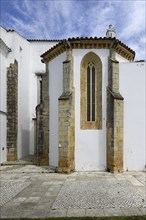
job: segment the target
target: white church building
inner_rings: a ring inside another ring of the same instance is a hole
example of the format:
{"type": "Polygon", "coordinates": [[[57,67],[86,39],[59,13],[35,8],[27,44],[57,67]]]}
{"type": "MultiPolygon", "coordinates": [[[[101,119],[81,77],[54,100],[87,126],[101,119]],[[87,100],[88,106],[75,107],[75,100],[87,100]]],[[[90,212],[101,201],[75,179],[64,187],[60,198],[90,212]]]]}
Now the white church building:
{"type": "Polygon", "coordinates": [[[116,34],[114,29],[111,24],[103,38],[92,37],[88,38],[70,38],[66,40],[29,40],[24,38],[13,30],[8,30],[0,26],[0,59],[1,63],[0,68],[0,162],[1,164],[7,161],[16,161],[28,155],[35,155],[37,165],[46,165],[57,167],[58,172],[63,173],[68,173],[74,171],[108,171],[112,172],[133,171],[143,171],[146,167],[146,145],[145,147],[146,107],[145,103],[146,97],[145,61],[134,61],[135,56],[135,52],[126,45],[116,38],[116,34]]]}

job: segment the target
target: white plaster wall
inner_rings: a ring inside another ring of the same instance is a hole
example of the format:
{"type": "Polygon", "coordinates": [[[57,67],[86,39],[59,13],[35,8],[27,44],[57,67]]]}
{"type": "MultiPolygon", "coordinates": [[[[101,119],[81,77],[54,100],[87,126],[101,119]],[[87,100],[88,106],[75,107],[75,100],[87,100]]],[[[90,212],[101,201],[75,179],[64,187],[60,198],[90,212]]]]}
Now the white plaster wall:
{"type": "Polygon", "coordinates": [[[134,170],[139,171],[144,169],[146,164],[146,144],[145,139],[146,129],[145,131],[146,125],[146,108],[145,104],[146,100],[146,88],[145,81],[146,83],[145,74],[145,63],[143,62],[134,62],[132,63],[121,63],[120,66],[120,92],[121,94],[124,98],[124,170],[128,170],[130,171],[134,170]]]}
{"type": "Polygon", "coordinates": [[[50,131],[49,146],[49,162],[51,166],[59,167],[58,166],[58,99],[61,95],[63,91],[63,64],[62,62],[66,60],[66,52],[64,52],[64,53],[57,57],[49,63],[49,86],[50,104],[50,116],[49,127],[50,131]]]}
{"type": "Polygon", "coordinates": [[[30,89],[30,145],[29,154],[34,154],[34,148],[37,147],[33,145],[35,145],[34,137],[35,139],[34,129],[35,131],[35,126],[33,118],[36,118],[36,110],[35,112],[36,107],[39,103],[39,94],[40,90],[39,85],[40,87],[38,80],[39,82],[39,80],[35,73],[40,73],[45,72],[45,64],[41,62],[41,57],[39,56],[48,50],[55,45],[56,45],[57,42],[38,41],[31,41],[30,44],[30,68],[29,72],[30,76],[30,85],[29,83],[30,89]]]}
{"type": "Polygon", "coordinates": [[[11,46],[13,58],[13,63],[15,59],[16,59],[18,63],[18,159],[28,155],[29,153],[29,140],[30,122],[30,118],[29,114],[30,110],[29,101],[29,65],[30,67],[29,58],[30,50],[29,46],[29,42],[15,32],[11,32],[13,33],[12,38],[12,44],[11,46]]]}
{"type": "Polygon", "coordinates": [[[75,49],[73,50],[74,62],[74,75],[75,97],[75,170],[78,171],[98,171],[105,170],[106,166],[106,88],[108,80],[108,71],[107,73],[108,62],[109,50],[105,49],[75,49]],[[81,61],[85,54],[92,51],[100,57],[102,64],[102,115],[103,125],[102,130],[81,130],[80,127],[80,65],[81,61]]]}
{"type": "MultiPolygon", "coordinates": [[[[12,32],[7,32],[4,28],[0,28],[1,36],[2,39],[8,47],[12,50],[8,55],[8,56],[4,58],[2,66],[4,75],[1,84],[2,84],[1,88],[2,92],[2,99],[4,104],[2,104],[5,110],[6,108],[6,85],[7,75],[6,68],[9,67],[10,63],[14,63],[15,58],[16,59],[18,63],[18,159],[22,157],[27,155],[29,151],[29,126],[30,128],[29,121],[30,121],[29,116],[29,42],[22,37],[14,31],[12,32]]],[[[4,120],[3,118],[3,123],[1,122],[2,126],[5,131],[3,130],[4,135],[3,136],[3,141],[6,146],[6,119],[4,120]]],[[[6,161],[6,156],[5,159],[6,161]]]]}
{"type": "MultiPolygon", "coordinates": [[[[6,68],[9,67],[10,63],[14,63],[15,58],[18,63],[18,159],[25,156],[29,154],[34,154],[34,123],[32,119],[36,117],[35,112],[36,105],[38,104],[37,89],[38,89],[37,82],[37,78],[34,72],[45,72],[45,65],[41,61],[40,55],[49,49],[58,42],[46,42],[44,41],[30,42],[25,39],[14,31],[10,32],[12,31],[7,32],[4,28],[0,27],[0,33],[2,39],[9,48],[13,51],[9,53],[7,57],[1,56],[1,61],[0,87],[0,100],[1,106],[0,111],[6,111],[6,68]]],[[[1,155],[1,161],[6,161],[6,150],[2,151],[2,147],[6,148],[6,117],[4,114],[0,114],[1,119],[0,124],[1,131],[0,134],[1,139],[0,140],[1,145],[0,149],[1,155]]]]}
{"type": "Polygon", "coordinates": [[[126,62],[131,62],[129,61],[128,60],[117,53],[116,54],[116,60],[120,62],[120,63],[123,62],[121,63],[125,62],[128,63],[126,62]]]}
{"type": "MultiPolygon", "coordinates": [[[[6,127],[7,119],[6,112],[7,114],[6,99],[6,87],[7,73],[6,69],[9,64],[9,63],[11,59],[11,53],[6,54],[4,51],[0,50],[0,112],[1,110],[0,115],[0,163],[4,162],[8,159],[6,158],[7,152],[6,135],[6,127]]],[[[0,28],[0,34],[1,38],[9,48],[11,45],[11,38],[7,36],[7,33],[5,29],[1,27],[0,28]]]]}
{"type": "Polygon", "coordinates": [[[7,111],[6,106],[6,60],[7,56],[0,51],[0,63],[1,61],[0,70],[0,163],[6,161],[6,155],[7,151],[6,144],[6,112],[7,111]]]}
{"type": "Polygon", "coordinates": [[[5,162],[6,160],[7,149],[6,146],[6,115],[0,113],[0,163],[5,162]]]}

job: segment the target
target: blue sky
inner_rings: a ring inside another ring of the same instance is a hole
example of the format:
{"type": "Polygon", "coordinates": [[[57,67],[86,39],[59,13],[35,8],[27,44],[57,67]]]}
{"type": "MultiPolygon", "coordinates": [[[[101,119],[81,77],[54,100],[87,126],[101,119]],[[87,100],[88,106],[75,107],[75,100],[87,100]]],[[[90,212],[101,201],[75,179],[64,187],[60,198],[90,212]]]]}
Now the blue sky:
{"type": "Polygon", "coordinates": [[[33,39],[62,39],[72,37],[91,36],[104,37],[107,29],[108,25],[111,24],[115,27],[116,33],[116,37],[136,52],[136,59],[146,59],[145,45],[146,39],[146,0],[0,0],[1,6],[1,14],[0,18],[2,26],[8,29],[13,29],[26,38],[33,39]]]}

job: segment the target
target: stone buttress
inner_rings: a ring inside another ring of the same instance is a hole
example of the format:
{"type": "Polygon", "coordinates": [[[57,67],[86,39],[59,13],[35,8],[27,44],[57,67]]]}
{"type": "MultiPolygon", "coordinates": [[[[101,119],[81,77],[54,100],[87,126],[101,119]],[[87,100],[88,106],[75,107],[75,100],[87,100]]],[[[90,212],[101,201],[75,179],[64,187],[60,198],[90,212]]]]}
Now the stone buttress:
{"type": "Polygon", "coordinates": [[[7,160],[10,161],[14,161],[18,159],[18,151],[17,147],[18,143],[18,64],[16,60],[15,59],[14,64],[10,64],[10,65],[7,69],[7,160]]]}
{"type": "Polygon", "coordinates": [[[59,142],[59,157],[58,172],[64,173],[68,173],[74,170],[74,155],[75,135],[75,130],[74,123],[75,125],[74,107],[75,109],[74,101],[74,97],[73,76],[73,61],[72,52],[71,48],[67,48],[67,58],[63,63],[63,92],[58,101],[59,103],[59,132],[58,136],[59,142]]]}
{"type": "Polygon", "coordinates": [[[111,172],[122,172],[123,170],[123,98],[119,92],[119,64],[117,60],[116,62],[115,55],[116,51],[115,53],[116,44],[113,44],[110,50],[110,54],[108,62],[108,77],[107,98],[107,132],[106,136],[107,142],[106,140],[107,146],[107,170],[111,172]]]}
{"type": "Polygon", "coordinates": [[[42,77],[42,98],[40,103],[36,108],[36,119],[37,117],[36,124],[36,155],[37,165],[41,166],[45,165],[49,165],[49,93],[48,95],[49,87],[49,78],[48,67],[48,63],[46,63],[46,72],[42,77]]]}

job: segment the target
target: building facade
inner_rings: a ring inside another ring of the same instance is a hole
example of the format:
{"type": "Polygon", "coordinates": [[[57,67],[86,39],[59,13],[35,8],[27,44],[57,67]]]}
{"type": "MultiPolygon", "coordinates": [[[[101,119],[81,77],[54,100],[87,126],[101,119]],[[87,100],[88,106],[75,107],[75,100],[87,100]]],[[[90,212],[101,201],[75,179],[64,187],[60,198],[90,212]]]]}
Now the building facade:
{"type": "Polygon", "coordinates": [[[7,160],[16,160],[29,154],[35,154],[38,165],[48,165],[57,167],[58,172],[85,171],[104,171],[119,172],[133,170],[144,170],[146,164],[145,143],[145,62],[134,62],[135,52],[116,38],[114,28],[110,25],[105,38],[73,38],[66,40],[59,41],[31,40],[26,40],[14,31],[8,30],[1,28],[1,56],[2,60],[1,77],[1,106],[0,110],[1,124],[1,163],[7,160]]]}

